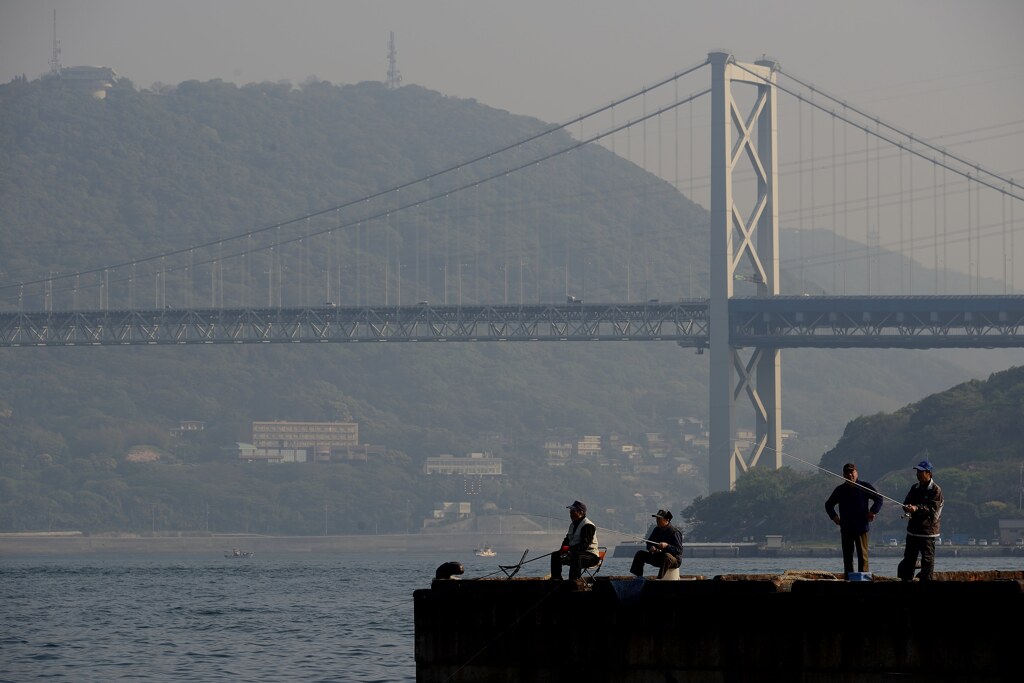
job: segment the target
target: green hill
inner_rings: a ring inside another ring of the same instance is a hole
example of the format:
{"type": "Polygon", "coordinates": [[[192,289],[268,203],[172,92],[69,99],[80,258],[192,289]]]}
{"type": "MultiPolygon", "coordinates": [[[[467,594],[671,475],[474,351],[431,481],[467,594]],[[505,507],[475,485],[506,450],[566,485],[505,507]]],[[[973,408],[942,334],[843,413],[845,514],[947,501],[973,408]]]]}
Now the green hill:
{"type": "Polygon", "coordinates": [[[686,510],[694,540],[717,540],[776,533],[797,541],[822,540],[835,536],[835,529],[823,510],[823,502],[838,483],[844,462],[856,462],[862,480],[870,482],[888,499],[873,527],[895,532],[906,528],[898,504],[915,481],[911,467],[926,457],[936,466],[935,479],[942,486],[945,502],[942,517],[943,533],[991,538],[1001,519],[1024,517],[1020,507],[1022,460],[1019,445],[1024,437],[1024,366],[996,373],[984,381],[972,380],[891,412],[862,417],[851,421],[836,446],[822,456],[819,472],[799,474],[788,468],[775,472],[752,471],[739,479],[735,492],[715,494],[698,500],[686,510]]]}

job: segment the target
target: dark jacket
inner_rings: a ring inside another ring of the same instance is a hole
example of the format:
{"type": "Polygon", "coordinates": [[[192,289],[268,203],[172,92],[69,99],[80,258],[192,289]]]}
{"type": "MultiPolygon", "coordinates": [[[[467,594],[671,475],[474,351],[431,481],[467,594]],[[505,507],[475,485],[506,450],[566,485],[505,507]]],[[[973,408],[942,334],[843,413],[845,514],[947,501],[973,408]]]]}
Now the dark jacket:
{"type": "Polygon", "coordinates": [[[830,519],[835,517],[837,504],[839,511],[841,532],[849,534],[860,534],[869,531],[868,511],[877,515],[883,505],[883,498],[877,492],[871,483],[860,481],[854,483],[845,482],[836,487],[825,503],[825,510],[830,519]]]}
{"type": "Polygon", "coordinates": [[[681,559],[683,542],[681,530],[670,524],[664,527],[655,526],[651,532],[647,540],[654,543],[666,542],[668,545],[662,552],[674,555],[677,559],[681,559]]]}
{"type": "Polygon", "coordinates": [[[913,536],[934,537],[940,535],[940,518],[944,502],[941,489],[932,478],[925,486],[918,482],[913,485],[904,500],[903,505],[915,505],[919,508],[909,516],[907,534],[913,536]]]}

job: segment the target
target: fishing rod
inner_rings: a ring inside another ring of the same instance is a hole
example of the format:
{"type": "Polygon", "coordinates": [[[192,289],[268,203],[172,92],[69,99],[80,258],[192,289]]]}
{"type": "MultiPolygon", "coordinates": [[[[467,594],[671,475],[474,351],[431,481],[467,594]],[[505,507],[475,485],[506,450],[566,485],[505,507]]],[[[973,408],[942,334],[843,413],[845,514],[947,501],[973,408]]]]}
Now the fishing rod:
{"type": "MultiPolygon", "coordinates": [[[[523,555],[518,563],[510,565],[499,565],[499,571],[484,575],[476,578],[481,579],[495,576],[499,573],[504,573],[507,578],[511,578],[526,564],[542,559],[549,558],[553,553],[549,552],[545,552],[529,560],[525,559],[529,549],[524,551],[523,555]]],[[[519,514],[527,514],[525,513],[516,513],[519,514]]]]}
{"type": "MultiPolygon", "coordinates": [[[[518,563],[510,565],[499,565],[499,570],[479,577],[474,577],[473,580],[491,578],[489,577],[496,576],[500,573],[504,573],[507,578],[513,578],[524,565],[543,559],[550,558],[552,552],[545,552],[535,557],[527,560],[525,558],[530,549],[527,549],[518,563]]],[[[645,538],[595,526],[596,528],[600,528],[611,533],[617,534],[642,541],[649,540],[645,538]]],[[[529,513],[510,511],[516,514],[521,514],[527,516],[554,518],[529,513]]]]}
{"type": "Polygon", "coordinates": [[[529,560],[525,560],[525,556],[530,550],[528,548],[518,563],[511,565],[499,565],[499,570],[479,577],[475,577],[472,580],[484,579],[496,576],[500,573],[504,573],[507,578],[511,578],[517,574],[520,568],[526,564],[549,557],[551,553],[545,553],[533,558],[529,560]]]}
{"type": "MultiPolygon", "coordinates": [[[[504,572],[507,578],[512,578],[525,565],[543,559],[550,558],[551,552],[545,552],[526,561],[525,557],[529,550],[527,549],[518,563],[510,565],[499,565],[499,570],[479,577],[475,577],[473,580],[489,578],[504,572]]],[[[640,536],[603,527],[597,526],[595,523],[595,528],[618,536],[640,541],[648,541],[646,537],[640,536]]],[[[532,517],[562,521],[564,518],[519,511],[510,509],[508,513],[532,517]]]]}
{"type": "MultiPolygon", "coordinates": [[[[791,454],[781,450],[776,452],[780,454],[811,466],[825,473],[843,480],[844,482],[852,484],[864,490],[869,493],[874,493],[886,500],[890,501],[902,507],[903,502],[887,496],[876,489],[872,489],[855,481],[850,481],[841,475],[791,454]]],[[[774,450],[767,446],[766,450],[774,450]]]]}
{"type": "MultiPolygon", "coordinates": [[[[876,489],[870,488],[856,481],[852,481],[841,475],[821,466],[784,451],[766,447],[768,451],[775,452],[802,463],[829,475],[840,479],[845,483],[851,484],[862,489],[867,493],[876,495],[903,508],[903,502],[887,496],[876,489]]],[[[525,560],[527,550],[520,561],[513,565],[499,565],[500,571],[505,573],[510,579],[523,565],[549,557],[550,553],[546,552],[529,560],[525,560]],[[512,570],[511,576],[508,570],[512,570]]],[[[596,529],[621,537],[642,542],[649,541],[647,537],[595,525],[596,529]]],[[[509,513],[530,517],[560,521],[564,521],[565,518],[509,509],[509,513]]],[[[478,578],[487,578],[498,574],[500,572],[494,572],[478,578]]]]}

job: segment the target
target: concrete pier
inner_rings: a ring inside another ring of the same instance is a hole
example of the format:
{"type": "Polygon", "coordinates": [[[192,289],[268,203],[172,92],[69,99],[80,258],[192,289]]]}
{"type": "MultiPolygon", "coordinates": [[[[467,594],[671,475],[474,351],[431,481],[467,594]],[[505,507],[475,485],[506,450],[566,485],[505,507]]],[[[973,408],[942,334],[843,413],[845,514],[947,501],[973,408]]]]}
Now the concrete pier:
{"type": "Polygon", "coordinates": [[[939,572],[936,581],[903,583],[889,578],[847,583],[829,572],[794,572],[778,575],[736,575],[668,581],[602,576],[591,582],[555,582],[543,579],[434,580],[430,588],[414,592],[415,650],[418,683],[494,683],[568,681],[636,683],[675,681],[692,683],[771,682],[809,683],[907,681],[926,683],[1000,682],[1021,680],[1021,617],[1024,612],[1024,572],[939,572]]]}

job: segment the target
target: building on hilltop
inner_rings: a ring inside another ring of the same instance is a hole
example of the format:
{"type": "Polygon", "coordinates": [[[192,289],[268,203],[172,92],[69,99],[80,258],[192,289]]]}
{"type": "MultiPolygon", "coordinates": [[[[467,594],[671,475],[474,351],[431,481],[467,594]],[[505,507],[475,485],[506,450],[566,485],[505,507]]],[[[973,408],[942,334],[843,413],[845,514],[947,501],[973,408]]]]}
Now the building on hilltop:
{"type": "Polygon", "coordinates": [[[97,66],[76,66],[72,67],[62,67],[58,70],[51,73],[48,77],[74,88],[87,92],[95,99],[105,99],[108,91],[115,84],[118,79],[116,72],[111,67],[97,66]]]}
{"type": "Polygon", "coordinates": [[[502,476],[502,459],[493,457],[489,452],[476,452],[464,457],[459,457],[449,454],[428,457],[424,465],[424,473],[428,475],[436,474],[479,475],[502,476]]]}
{"type": "Polygon", "coordinates": [[[181,420],[178,427],[171,428],[169,431],[171,437],[176,438],[186,434],[191,434],[201,432],[205,430],[205,422],[197,420],[181,420]]]}
{"type": "Polygon", "coordinates": [[[239,457],[251,461],[286,462],[322,462],[340,459],[365,459],[370,451],[379,452],[379,447],[360,447],[358,423],[336,422],[253,421],[252,426],[252,450],[239,448],[239,457]]]}
{"type": "Polygon", "coordinates": [[[448,524],[462,520],[469,519],[472,513],[472,506],[470,502],[460,502],[444,501],[435,504],[430,517],[423,520],[422,525],[424,529],[431,527],[448,524]]]}
{"type": "Polygon", "coordinates": [[[107,92],[119,78],[112,68],[101,66],[86,66],[64,67],[61,62],[61,53],[60,42],[57,38],[56,8],[53,13],[53,35],[52,56],[49,62],[51,71],[43,77],[55,82],[60,82],[88,92],[96,99],[105,99],[107,92]]]}
{"type": "Polygon", "coordinates": [[[670,449],[670,445],[666,440],[663,434],[659,432],[649,432],[645,433],[646,449],[649,454],[656,458],[661,458],[666,457],[670,449]]]}
{"type": "Polygon", "coordinates": [[[585,435],[576,442],[576,456],[582,458],[592,458],[602,456],[602,439],[600,435],[585,435]]]}
{"type": "Polygon", "coordinates": [[[543,449],[546,455],[547,462],[549,466],[563,466],[569,462],[574,452],[574,445],[572,441],[557,439],[547,439],[543,445],[543,449]]]}

